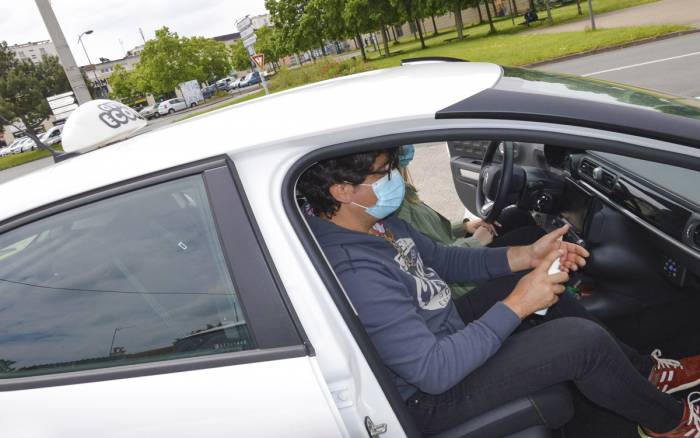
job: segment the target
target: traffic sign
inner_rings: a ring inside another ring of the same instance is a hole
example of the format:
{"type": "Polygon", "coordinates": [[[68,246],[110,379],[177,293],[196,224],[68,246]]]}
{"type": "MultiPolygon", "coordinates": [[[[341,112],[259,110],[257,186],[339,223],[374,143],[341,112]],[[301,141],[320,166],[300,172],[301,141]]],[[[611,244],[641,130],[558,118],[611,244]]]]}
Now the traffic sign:
{"type": "Polygon", "coordinates": [[[253,61],[261,71],[262,69],[263,71],[265,62],[264,61],[264,55],[265,54],[261,53],[260,54],[256,54],[251,56],[252,61],[253,61]]]}

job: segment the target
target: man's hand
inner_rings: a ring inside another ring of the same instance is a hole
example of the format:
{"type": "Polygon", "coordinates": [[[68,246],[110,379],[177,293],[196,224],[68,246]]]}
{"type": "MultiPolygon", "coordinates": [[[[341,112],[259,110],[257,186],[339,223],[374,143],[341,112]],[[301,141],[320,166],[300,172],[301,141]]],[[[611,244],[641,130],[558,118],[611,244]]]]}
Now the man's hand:
{"type": "MultiPolygon", "coordinates": [[[[530,252],[530,268],[536,268],[542,264],[544,259],[553,251],[561,248],[564,252],[560,260],[560,270],[565,272],[576,271],[580,268],[586,265],[586,259],[590,254],[586,249],[578,245],[560,240],[569,230],[569,225],[565,225],[553,231],[539,239],[533,244],[529,246],[530,252]]],[[[548,270],[550,263],[548,263],[546,267],[548,270]]]]}
{"type": "Polygon", "coordinates": [[[521,278],[514,289],[507,298],[503,299],[503,303],[511,309],[521,320],[539,310],[550,307],[556,303],[559,299],[559,295],[566,291],[563,285],[569,278],[568,273],[564,272],[551,275],[547,273],[549,266],[559,257],[564,255],[564,250],[556,250],[550,252],[546,257],[542,259],[536,269],[521,278]]]}
{"type": "MultiPolygon", "coordinates": [[[[553,251],[559,249],[564,250],[560,260],[560,270],[564,272],[576,271],[586,265],[585,258],[590,255],[586,249],[578,245],[560,240],[569,230],[569,224],[555,230],[544,236],[531,245],[516,247],[510,247],[508,250],[508,261],[512,272],[516,272],[527,269],[539,267],[547,255],[553,251]]],[[[545,267],[548,268],[549,264],[545,267]]]]}

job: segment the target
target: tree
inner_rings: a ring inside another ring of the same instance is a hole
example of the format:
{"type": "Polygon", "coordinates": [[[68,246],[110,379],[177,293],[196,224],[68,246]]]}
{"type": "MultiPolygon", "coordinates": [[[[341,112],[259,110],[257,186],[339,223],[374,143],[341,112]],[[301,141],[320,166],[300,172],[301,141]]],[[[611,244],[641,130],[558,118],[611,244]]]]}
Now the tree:
{"type": "Polygon", "coordinates": [[[242,41],[238,41],[230,47],[230,58],[232,66],[238,71],[242,71],[247,70],[251,68],[251,63],[247,49],[244,46],[242,41]]]}
{"type": "Polygon", "coordinates": [[[129,101],[140,97],[144,94],[150,91],[146,87],[145,81],[141,75],[141,69],[138,67],[134,70],[130,72],[125,69],[122,65],[118,64],[114,67],[114,71],[108,80],[109,84],[112,89],[112,95],[117,98],[129,101]]]}
{"type": "Polygon", "coordinates": [[[48,56],[43,56],[41,62],[35,64],[29,61],[17,61],[5,42],[1,42],[0,47],[0,116],[9,121],[20,120],[30,134],[35,134],[41,123],[49,117],[51,113],[46,97],[66,92],[71,90],[69,82],[56,57],[48,56]]]}
{"type": "Polygon", "coordinates": [[[350,31],[354,34],[360,48],[362,56],[364,61],[367,61],[366,53],[362,34],[372,31],[376,23],[373,21],[373,17],[368,13],[371,6],[371,0],[347,0],[343,11],[343,15],[346,25],[350,31]]]}
{"type": "Polygon", "coordinates": [[[171,93],[180,83],[191,80],[202,82],[211,81],[228,73],[230,69],[230,54],[223,43],[199,37],[192,38],[180,37],[175,32],[171,32],[166,26],[156,31],[156,38],[146,42],[137,69],[144,83],[142,89],[157,94],[164,94],[171,93]]]}
{"type": "Polygon", "coordinates": [[[391,0],[391,4],[399,11],[404,14],[409,22],[415,23],[419,36],[422,50],[426,48],[422,29],[419,18],[421,18],[424,7],[424,0],[391,0]]]}
{"type": "Polygon", "coordinates": [[[284,50],[284,46],[279,39],[279,36],[275,28],[267,27],[263,27],[256,30],[256,34],[257,40],[255,44],[256,51],[259,53],[263,53],[267,62],[271,63],[276,71],[277,69],[276,63],[279,59],[287,55],[284,50]]]}
{"type": "Polygon", "coordinates": [[[446,4],[452,11],[455,17],[455,26],[457,33],[457,39],[461,41],[464,37],[463,29],[464,25],[462,17],[462,9],[468,6],[473,5],[473,2],[468,0],[447,0],[446,4]]]}
{"type": "Polygon", "coordinates": [[[189,47],[190,52],[195,58],[196,62],[201,70],[196,78],[202,82],[211,82],[228,74],[231,69],[230,56],[230,52],[224,43],[209,38],[199,37],[194,37],[189,39],[185,39],[185,45],[189,47]]]}

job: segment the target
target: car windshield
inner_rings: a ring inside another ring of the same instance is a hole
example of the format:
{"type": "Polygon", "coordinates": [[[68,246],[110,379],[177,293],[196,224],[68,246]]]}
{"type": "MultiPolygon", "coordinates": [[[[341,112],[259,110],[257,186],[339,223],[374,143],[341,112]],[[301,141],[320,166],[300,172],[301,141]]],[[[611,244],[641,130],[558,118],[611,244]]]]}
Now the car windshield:
{"type": "Polygon", "coordinates": [[[602,152],[594,152],[592,154],[609,161],[689,201],[700,207],[700,193],[694,184],[688,184],[688,181],[695,181],[698,177],[698,172],[691,170],[670,165],[602,152]]]}

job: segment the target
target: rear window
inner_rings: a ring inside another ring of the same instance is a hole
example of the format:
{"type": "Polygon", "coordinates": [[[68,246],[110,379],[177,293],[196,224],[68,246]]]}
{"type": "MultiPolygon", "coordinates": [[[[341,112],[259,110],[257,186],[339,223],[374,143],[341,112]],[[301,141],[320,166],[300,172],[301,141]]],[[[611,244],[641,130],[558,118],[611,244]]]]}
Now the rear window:
{"type": "Polygon", "coordinates": [[[0,235],[0,379],[61,373],[247,350],[256,347],[221,249],[201,176],[193,176],[110,198],[55,215],[0,235]]]}

